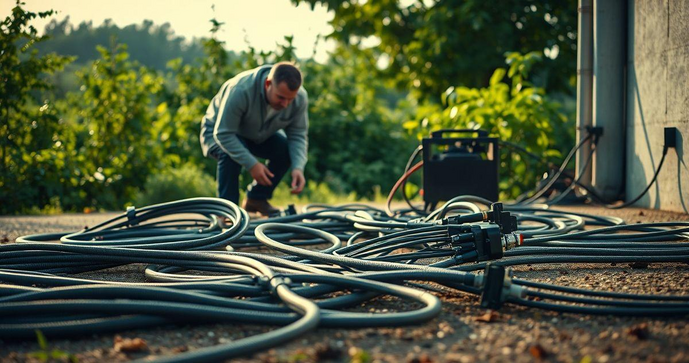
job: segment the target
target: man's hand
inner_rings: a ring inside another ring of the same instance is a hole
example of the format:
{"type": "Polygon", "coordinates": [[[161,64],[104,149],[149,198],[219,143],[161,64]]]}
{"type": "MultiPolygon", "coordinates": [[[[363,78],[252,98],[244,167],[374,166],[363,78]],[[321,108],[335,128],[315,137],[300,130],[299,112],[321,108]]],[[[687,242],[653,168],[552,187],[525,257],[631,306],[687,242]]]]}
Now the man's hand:
{"type": "Polygon", "coordinates": [[[258,161],[249,171],[253,179],[259,184],[265,186],[272,186],[272,183],[270,179],[274,176],[266,166],[258,161]]]}
{"type": "Polygon", "coordinates": [[[303,189],[305,185],[305,178],[302,170],[298,169],[293,169],[291,173],[292,178],[291,191],[292,194],[299,194],[303,189]]]}

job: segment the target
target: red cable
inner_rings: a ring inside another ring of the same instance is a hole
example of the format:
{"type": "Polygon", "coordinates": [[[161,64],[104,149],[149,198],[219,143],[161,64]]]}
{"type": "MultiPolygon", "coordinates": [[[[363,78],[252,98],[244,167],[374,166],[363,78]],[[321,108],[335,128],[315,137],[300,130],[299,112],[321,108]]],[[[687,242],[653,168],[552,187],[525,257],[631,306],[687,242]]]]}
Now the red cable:
{"type": "Polygon", "coordinates": [[[396,183],[391,190],[388,196],[386,203],[386,212],[390,217],[394,216],[390,208],[391,203],[394,195],[400,186],[406,179],[423,166],[423,161],[420,161],[407,171],[396,183]]]}

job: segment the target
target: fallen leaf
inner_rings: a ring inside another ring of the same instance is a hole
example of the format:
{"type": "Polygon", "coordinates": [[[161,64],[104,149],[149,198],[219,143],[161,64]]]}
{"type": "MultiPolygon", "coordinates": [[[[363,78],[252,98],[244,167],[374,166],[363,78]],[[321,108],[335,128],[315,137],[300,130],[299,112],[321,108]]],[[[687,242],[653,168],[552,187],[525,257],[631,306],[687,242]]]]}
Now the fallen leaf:
{"type": "Polygon", "coordinates": [[[134,352],[146,350],[148,349],[146,342],[140,338],[128,339],[130,338],[123,338],[119,336],[115,336],[114,341],[114,350],[118,352],[134,352]]]}
{"type": "Polygon", "coordinates": [[[639,340],[644,340],[648,339],[649,336],[648,325],[647,323],[641,323],[643,324],[636,325],[630,328],[627,332],[628,334],[633,336],[637,338],[639,340]]]}
{"type": "Polygon", "coordinates": [[[419,357],[415,357],[409,360],[408,362],[411,363],[433,363],[433,361],[428,355],[424,354],[419,357]]]}
{"type": "Polygon", "coordinates": [[[188,348],[189,347],[181,345],[183,346],[178,346],[171,349],[173,353],[180,353],[188,351],[188,348]]]}
{"type": "Polygon", "coordinates": [[[482,315],[475,318],[475,321],[482,322],[486,322],[488,323],[498,321],[500,320],[500,315],[497,311],[491,310],[489,310],[489,311],[482,315]]]}
{"type": "Polygon", "coordinates": [[[330,344],[326,343],[320,343],[315,346],[315,361],[332,360],[339,359],[343,355],[343,351],[337,348],[330,344]]]}
{"type": "Polygon", "coordinates": [[[543,359],[547,357],[548,353],[541,345],[537,343],[537,344],[533,345],[529,348],[529,352],[530,352],[532,356],[538,359],[543,359]]]}

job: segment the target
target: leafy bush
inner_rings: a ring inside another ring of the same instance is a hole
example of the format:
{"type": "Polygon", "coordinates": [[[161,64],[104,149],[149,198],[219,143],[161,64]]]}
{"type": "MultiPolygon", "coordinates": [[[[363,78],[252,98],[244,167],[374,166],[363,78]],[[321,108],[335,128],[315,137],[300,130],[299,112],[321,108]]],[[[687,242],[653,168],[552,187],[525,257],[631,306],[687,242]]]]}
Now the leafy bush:
{"type": "Polygon", "coordinates": [[[307,178],[318,183],[326,183],[335,193],[346,194],[353,191],[360,197],[373,197],[377,190],[389,190],[402,172],[406,159],[417,143],[404,132],[398,115],[393,114],[384,97],[391,97],[391,91],[385,87],[383,81],[375,77],[376,60],[371,51],[362,51],[353,47],[342,47],[332,54],[328,64],[319,64],[315,62],[307,62],[301,67],[305,74],[305,87],[309,92],[309,117],[310,121],[309,136],[309,162],[306,169],[307,178]]]}
{"type": "Polygon", "coordinates": [[[132,200],[150,173],[162,167],[162,150],[154,135],[157,103],[155,95],[161,91],[162,77],[130,60],[125,45],[118,44],[114,41],[109,49],[98,47],[102,58],[93,62],[92,66],[78,73],[81,84],[81,92],[69,95],[68,101],[71,109],[78,110],[74,116],[74,127],[77,131],[76,149],[81,178],[78,185],[87,193],[82,206],[112,209],[120,209],[126,203],[132,200]]]}
{"type": "Polygon", "coordinates": [[[216,193],[216,182],[211,176],[203,172],[201,168],[195,164],[187,163],[178,168],[169,168],[157,173],[153,173],[148,177],[142,190],[137,196],[135,200],[137,206],[143,206],[176,200],[194,197],[213,197],[216,193]]]}
{"type": "Polygon", "coordinates": [[[314,203],[319,203],[335,205],[340,204],[358,202],[367,202],[384,203],[386,199],[387,195],[382,195],[380,189],[374,190],[372,197],[362,197],[353,192],[346,194],[335,192],[325,183],[308,182],[305,188],[301,194],[297,196],[291,194],[289,186],[283,182],[275,190],[271,203],[279,207],[284,207],[290,204],[304,205],[314,203]]]}
{"type": "Polygon", "coordinates": [[[548,57],[538,69],[539,85],[545,85],[549,91],[559,90],[572,94],[575,76],[577,33],[577,2],[569,0],[490,1],[478,0],[409,1],[393,0],[362,1],[358,0],[290,0],[295,4],[307,3],[313,7],[318,4],[326,7],[333,16],[329,22],[334,30],[329,36],[344,44],[351,44],[360,39],[377,39],[370,47],[386,61],[385,76],[402,88],[411,90],[421,98],[439,101],[437,97],[450,86],[485,87],[493,70],[501,65],[501,56],[508,51],[526,52],[543,49],[548,57]]]}
{"type": "MultiPolygon", "coordinates": [[[[36,53],[33,45],[44,40],[29,23],[33,18],[51,16],[52,11],[35,14],[22,9],[20,2],[1,24],[0,74],[7,75],[0,85],[0,155],[0,213],[97,209],[121,209],[127,203],[148,204],[184,197],[215,194],[214,161],[201,155],[198,137],[201,118],[221,84],[240,71],[283,60],[294,60],[301,65],[310,99],[309,161],[305,171],[309,183],[299,201],[343,202],[361,198],[381,198],[399,177],[409,154],[417,145],[417,138],[439,128],[483,128],[503,140],[514,142],[543,157],[556,157],[573,142],[572,130],[558,105],[526,80],[530,70],[542,57],[537,53],[507,55],[508,69],[496,69],[487,88],[450,87],[440,98],[438,93],[450,82],[457,84],[470,82],[459,75],[488,79],[484,72],[466,75],[458,65],[474,64],[487,55],[454,58],[443,52],[445,32],[425,34],[434,27],[419,21],[426,15],[441,16],[446,6],[439,3],[424,11],[418,4],[402,9],[396,0],[389,0],[379,9],[374,1],[362,5],[352,1],[332,3],[338,19],[352,22],[336,25],[338,45],[325,64],[309,59],[296,60],[291,36],[273,51],[257,51],[252,47],[240,54],[227,53],[222,43],[213,37],[223,24],[213,18],[210,38],[202,40],[204,54],[190,64],[178,59],[169,63],[167,73],[145,68],[130,59],[125,45],[112,41],[109,48],[98,47],[100,57],[78,73],[79,91],[58,99],[50,90],[58,77],[47,78],[70,62],[71,58],[36,53]],[[394,29],[357,28],[366,19],[350,20],[364,8],[372,11],[366,18],[387,17],[394,29]],[[424,38],[394,45],[400,34],[397,26],[406,20],[415,29],[410,35],[424,38]],[[378,47],[366,48],[360,44],[363,36],[386,34],[378,47]],[[393,52],[381,57],[389,45],[393,52]]],[[[518,154],[501,153],[502,197],[513,197],[534,184],[542,167],[518,154]]],[[[462,24],[477,18],[471,14],[484,8],[479,2],[472,2],[462,9],[462,24]]],[[[296,200],[283,185],[276,191],[276,200],[296,200]]],[[[538,14],[530,6],[529,19],[544,12],[552,16],[559,12],[538,6],[538,14]]],[[[564,18],[562,26],[553,27],[554,35],[566,32],[569,22],[564,18]]],[[[447,36],[458,37],[458,30],[447,28],[447,36]]],[[[245,172],[240,184],[246,185],[250,179],[245,172]]],[[[485,62],[482,69],[491,71],[495,67],[485,62]]],[[[316,4],[321,0],[296,0],[316,4]]],[[[452,40],[465,43],[467,37],[452,40]]],[[[482,25],[472,32],[483,32],[482,25]]],[[[563,47],[573,39],[564,39],[563,47]]],[[[414,192],[411,182],[406,187],[414,192]]]]}
{"type": "Polygon", "coordinates": [[[45,80],[46,75],[60,71],[73,58],[49,54],[39,56],[35,48],[36,44],[45,41],[47,37],[38,35],[37,30],[29,24],[35,17],[45,18],[52,15],[53,11],[35,13],[23,10],[18,1],[11,14],[0,23],[0,74],[2,78],[0,85],[0,175],[0,213],[5,213],[28,209],[33,206],[43,207],[51,202],[51,198],[63,191],[66,183],[65,178],[70,174],[64,158],[67,145],[60,140],[63,134],[69,134],[50,100],[36,98],[37,91],[51,90],[52,85],[45,80]]]}
{"type": "MultiPolygon", "coordinates": [[[[571,144],[573,128],[566,117],[560,111],[560,105],[548,98],[542,88],[535,87],[527,81],[529,70],[542,58],[538,52],[532,52],[525,55],[510,52],[507,56],[508,71],[502,67],[494,71],[489,87],[483,88],[451,87],[442,95],[443,105],[427,104],[419,109],[417,119],[404,124],[408,130],[416,131],[419,138],[429,134],[429,131],[448,128],[471,129],[482,129],[501,140],[517,144],[534,154],[547,158],[559,156],[571,144]],[[553,133],[565,135],[566,139],[552,138],[553,133]],[[501,82],[507,73],[510,84],[501,82]]],[[[542,164],[519,153],[503,148],[500,154],[500,181],[501,199],[513,198],[534,187],[544,170],[542,164]]]]}

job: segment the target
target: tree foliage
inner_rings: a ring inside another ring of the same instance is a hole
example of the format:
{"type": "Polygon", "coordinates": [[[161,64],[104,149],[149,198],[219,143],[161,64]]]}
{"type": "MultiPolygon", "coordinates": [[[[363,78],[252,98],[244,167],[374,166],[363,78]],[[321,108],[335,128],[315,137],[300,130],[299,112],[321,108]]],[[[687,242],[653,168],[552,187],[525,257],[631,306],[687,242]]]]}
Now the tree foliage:
{"type": "Polygon", "coordinates": [[[198,40],[185,41],[183,37],[176,35],[168,22],[158,26],[149,20],[145,20],[140,24],[134,24],[122,27],[117,26],[109,18],[102,24],[96,27],[90,22],[83,22],[77,25],[71,25],[69,16],[60,21],[53,19],[45,28],[45,34],[51,37],[51,41],[40,44],[38,48],[41,53],[56,53],[74,56],[79,64],[86,64],[102,57],[97,50],[97,46],[109,47],[112,36],[117,38],[120,43],[127,44],[131,57],[146,67],[162,71],[166,69],[168,62],[173,59],[181,58],[183,62],[189,63],[202,54],[202,42],[198,40]]]}
{"type": "Polygon", "coordinates": [[[327,183],[336,191],[342,193],[353,191],[362,196],[371,197],[376,190],[387,191],[401,174],[407,154],[414,148],[413,142],[405,134],[384,99],[390,93],[383,85],[383,81],[374,76],[376,59],[370,50],[361,50],[350,47],[339,47],[326,64],[319,64],[313,61],[307,62],[302,66],[305,76],[305,87],[309,90],[310,100],[309,116],[311,121],[309,132],[310,146],[307,173],[311,180],[327,183]]]}
{"type": "MultiPolygon", "coordinates": [[[[32,18],[50,16],[52,12],[34,14],[23,10],[20,2],[2,24],[0,115],[2,119],[2,167],[0,185],[3,213],[45,208],[56,210],[119,209],[134,201],[152,203],[174,194],[176,198],[209,193],[208,182],[215,174],[215,161],[202,157],[199,144],[200,122],[212,97],[226,80],[244,70],[286,59],[300,64],[309,96],[310,142],[306,197],[342,194],[369,197],[388,190],[401,173],[407,158],[421,137],[438,128],[481,128],[541,156],[555,157],[573,141],[560,107],[545,92],[549,89],[566,89],[573,48],[571,9],[559,0],[527,1],[518,6],[510,2],[493,3],[470,0],[416,1],[403,6],[398,0],[367,1],[290,0],[295,3],[325,4],[334,12],[332,37],[339,40],[336,49],[323,64],[312,59],[297,59],[292,37],[288,36],[271,51],[258,51],[248,43],[246,52],[227,52],[215,35],[224,24],[215,18],[210,21],[210,37],[193,42],[199,53],[191,58],[179,53],[191,49],[166,26],[158,27],[149,22],[121,29],[108,22],[97,29],[88,24],[73,28],[66,22],[52,22],[47,31],[60,39],[46,43],[29,24],[32,18]],[[51,48],[70,55],[71,43],[80,44],[79,53],[87,63],[69,65],[80,70],[73,74],[57,72],[74,59],[45,52],[51,48]],[[142,46],[151,42],[171,48],[152,63],[139,62],[142,46]],[[51,91],[52,84],[68,79],[73,86],[69,94],[51,91]],[[366,46],[372,38],[379,38],[379,46],[366,46]],[[551,51],[545,59],[539,51],[545,49],[551,51]],[[508,68],[503,68],[506,53],[508,68]]],[[[533,186],[542,168],[518,154],[501,154],[502,197],[512,197],[533,186]]]]}
{"type": "Polygon", "coordinates": [[[44,80],[45,75],[61,70],[72,58],[52,54],[38,55],[35,45],[46,40],[46,36],[39,36],[37,31],[29,22],[37,17],[44,18],[52,15],[52,11],[36,13],[25,11],[18,1],[11,14],[0,23],[0,121],[0,135],[1,139],[0,162],[0,212],[13,211],[28,203],[32,205],[44,205],[50,203],[50,197],[60,193],[60,180],[64,177],[58,166],[47,163],[52,153],[64,153],[66,146],[60,139],[64,133],[65,125],[50,102],[36,98],[36,91],[49,90],[52,86],[44,80]]]}
{"type": "Polygon", "coordinates": [[[504,53],[515,52],[546,51],[547,58],[536,74],[541,84],[549,90],[570,91],[575,68],[577,22],[576,2],[567,0],[488,1],[478,0],[420,0],[412,1],[390,0],[365,1],[349,0],[290,0],[296,4],[304,3],[325,5],[335,15],[330,22],[334,30],[330,36],[346,44],[354,44],[363,39],[375,38],[380,43],[372,48],[388,63],[383,75],[393,79],[400,88],[415,90],[422,98],[439,96],[450,86],[482,87],[488,85],[489,78],[496,68],[501,67],[504,53]]]}
{"type": "Polygon", "coordinates": [[[160,118],[155,133],[166,157],[166,164],[171,167],[178,167],[185,163],[193,163],[199,165],[210,175],[214,175],[215,162],[202,156],[199,150],[199,136],[200,122],[212,98],[223,83],[235,73],[235,68],[221,41],[214,36],[223,24],[212,18],[211,37],[203,41],[203,56],[195,59],[193,63],[185,63],[182,58],[173,59],[168,64],[168,73],[166,77],[169,81],[163,91],[163,103],[159,104],[160,118]]]}
{"type": "MultiPolygon", "coordinates": [[[[442,95],[442,105],[428,103],[421,108],[419,113],[424,118],[406,122],[404,127],[417,133],[417,137],[425,137],[429,131],[452,128],[485,130],[500,140],[519,145],[530,153],[546,159],[561,157],[559,142],[571,143],[571,133],[566,131],[568,125],[567,118],[559,110],[559,105],[547,98],[543,89],[532,85],[527,79],[529,72],[541,59],[541,54],[534,52],[524,55],[509,53],[506,60],[509,68],[499,68],[493,73],[488,86],[483,88],[451,87],[442,95]],[[564,139],[553,138],[553,134],[562,134],[564,139]],[[502,82],[506,75],[509,83],[502,82]]],[[[514,198],[535,185],[545,165],[525,154],[503,147],[500,156],[500,181],[501,199],[514,198]]]]}
{"type": "Polygon", "coordinates": [[[161,89],[163,82],[160,76],[148,69],[128,60],[129,56],[125,45],[117,44],[113,38],[110,49],[98,46],[101,59],[94,61],[91,67],[86,69],[78,74],[82,85],[80,93],[69,95],[69,108],[77,111],[74,120],[77,132],[76,155],[81,169],[79,185],[87,192],[86,205],[110,208],[120,208],[123,200],[132,200],[149,174],[161,167],[162,151],[153,132],[155,126],[157,105],[155,96],[161,89]]]}

